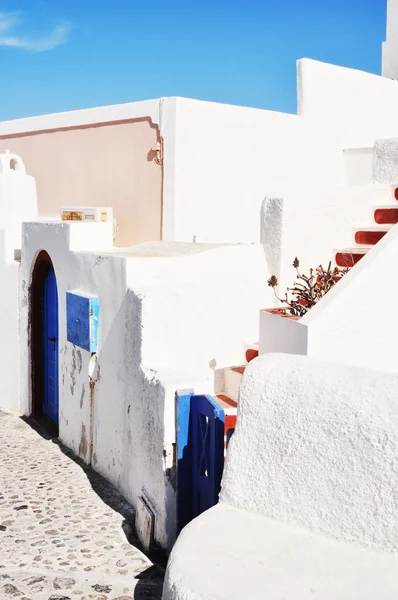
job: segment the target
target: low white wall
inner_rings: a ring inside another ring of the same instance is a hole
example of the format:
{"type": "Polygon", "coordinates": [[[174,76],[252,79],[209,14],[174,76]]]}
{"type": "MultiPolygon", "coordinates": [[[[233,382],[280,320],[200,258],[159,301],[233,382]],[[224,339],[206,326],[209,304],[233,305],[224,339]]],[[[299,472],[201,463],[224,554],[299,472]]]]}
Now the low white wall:
{"type": "Polygon", "coordinates": [[[211,247],[196,245],[154,243],[136,246],[129,251],[111,251],[112,231],[102,228],[102,224],[58,223],[28,223],[24,225],[21,273],[21,369],[23,414],[30,414],[30,362],[28,338],[30,280],[35,259],[40,249],[46,250],[53,261],[58,284],[59,316],[60,439],[75,452],[88,462],[91,429],[90,414],[89,366],[90,354],[66,341],[65,293],[71,289],[97,295],[100,303],[98,357],[95,376],[92,466],[116,486],[136,508],[142,495],[149,500],[156,516],[155,539],[162,548],[170,548],[175,538],[175,393],[178,388],[194,387],[208,393],[214,392],[215,371],[227,365],[241,363],[245,344],[257,338],[258,312],[269,292],[264,279],[265,263],[262,246],[211,247]],[[93,251],[94,247],[102,249],[102,254],[93,251]]]}
{"type": "Polygon", "coordinates": [[[215,242],[258,242],[260,238],[260,215],[262,202],[266,194],[282,185],[288,180],[299,190],[322,189],[343,183],[345,179],[341,140],[334,125],[328,122],[313,123],[292,115],[241,107],[178,98],[164,100],[162,125],[165,137],[165,162],[164,205],[170,212],[166,215],[168,232],[165,238],[180,241],[215,242]]]}
{"type": "Polygon", "coordinates": [[[398,530],[396,493],[398,458],[398,376],[352,368],[297,356],[265,355],[251,362],[246,370],[241,386],[237,426],[230,443],[222,484],[221,503],[300,526],[315,532],[326,534],[339,540],[396,552],[398,548],[398,530]]]}
{"type": "Polygon", "coordinates": [[[323,600],[396,599],[398,587],[397,566],[398,532],[396,491],[398,459],[398,376],[341,366],[303,357],[268,355],[253,360],[246,369],[241,386],[237,425],[229,446],[219,503],[195,519],[182,531],[170,556],[163,591],[163,600],[217,600],[309,599],[317,596],[323,600]]]}
{"type": "Polygon", "coordinates": [[[303,355],[307,355],[308,351],[308,328],[299,321],[264,311],[260,311],[260,317],[259,344],[259,354],[277,353],[281,353],[303,355]]]}

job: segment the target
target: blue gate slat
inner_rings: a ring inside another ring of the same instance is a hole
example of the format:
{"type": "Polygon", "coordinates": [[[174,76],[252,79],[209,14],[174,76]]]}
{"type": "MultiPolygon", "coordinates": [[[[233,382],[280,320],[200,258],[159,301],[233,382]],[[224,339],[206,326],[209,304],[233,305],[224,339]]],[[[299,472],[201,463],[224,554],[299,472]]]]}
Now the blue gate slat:
{"type": "Polygon", "coordinates": [[[198,396],[191,397],[191,418],[192,444],[192,518],[194,518],[217,503],[220,487],[224,461],[224,411],[211,396],[198,396]]]}
{"type": "Polygon", "coordinates": [[[192,519],[192,474],[191,462],[192,462],[190,438],[190,423],[191,401],[194,391],[192,390],[179,390],[176,394],[176,403],[177,457],[178,462],[177,467],[177,531],[180,532],[192,519]]]}
{"type": "Polygon", "coordinates": [[[194,395],[193,390],[181,390],[176,393],[177,455],[178,459],[177,474],[177,526],[178,532],[193,519],[206,510],[217,504],[218,500],[224,463],[224,411],[212,396],[206,395],[194,395]]]}

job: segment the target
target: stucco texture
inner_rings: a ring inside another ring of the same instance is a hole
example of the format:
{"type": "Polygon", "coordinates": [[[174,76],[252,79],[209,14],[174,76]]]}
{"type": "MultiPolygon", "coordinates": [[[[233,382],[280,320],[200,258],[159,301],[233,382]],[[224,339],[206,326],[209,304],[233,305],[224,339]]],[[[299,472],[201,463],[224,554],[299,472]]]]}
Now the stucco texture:
{"type": "Polygon", "coordinates": [[[173,550],[167,570],[163,599],[168,600],[264,600],[305,600],[316,597],[324,600],[395,599],[398,594],[397,522],[398,414],[398,376],[327,363],[305,357],[267,354],[252,361],[247,368],[241,385],[237,427],[229,445],[219,504],[203,514],[184,529],[173,550]]]}
{"type": "Polygon", "coordinates": [[[241,364],[246,344],[256,338],[258,329],[258,313],[268,289],[264,277],[265,260],[261,245],[214,246],[157,242],[136,246],[129,251],[112,250],[112,229],[101,223],[36,222],[24,224],[21,269],[20,310],[21,386],[21,412],[28,415],[32,411],[30,381],[29,311],[31,276],[38,252],[44,248],[52,259],[58,284],[59,312],[59,436],[65,444],[114,484],[136,508],[140,506],[140,499],[143,494],[155,513],[154,537],[159,546],[170,550],[176,534],[175,394],[177,389],[191,388],[213,394],[217,373],[230,364],[241,364]],[[67,342],[66,335],[65,295],[70,289],[99,296],[99,336],[96,368],[92,372],[94,391],[91,397],[92,413],[90,418],[90,353],[67,342]],[[231,328],[237,314],[240,320],[231,328]],[[245,273],[245,287],[240,283],[245,273]],[[90,438],[94,446],[90,454],[90,438]]]}
{"type": "Polygon", "coordinates": [[[398,460],[398,376],[318,361],[304,357],[267,354],[249,364],[242,382],[238,414],[238,424],[230,445],[226,468],[222,484],[221,501],[235,507],[299,525],[341,540],[394,551],[398,550],[398,522],[395,516],[398,509],[398,498],[396,493],[398,460]]]}
{"type": "Polygon", "coordinates": [[[159,240],[161,236],[162,208],[162,167],[156,164],[151,149],[158,140],[158,128],[148,117],[121,122],[111,122],[92,125],[0,136],[0,153],[7,149],[23,157],[28,173],[36,179],[40,216],[59,216],[62,206],[112,206],[119,226],[116,242],[117,246],[127,246],[145,241],[159,240]]]}

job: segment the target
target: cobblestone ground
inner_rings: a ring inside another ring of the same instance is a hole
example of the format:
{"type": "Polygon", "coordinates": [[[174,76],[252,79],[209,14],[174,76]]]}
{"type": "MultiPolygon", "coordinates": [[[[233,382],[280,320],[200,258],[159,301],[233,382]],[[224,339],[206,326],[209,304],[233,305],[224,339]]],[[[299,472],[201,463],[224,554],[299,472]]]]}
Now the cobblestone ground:
{"type": "Polygon", "coordinates": [[[50,439],[45,439],[27,423],[17,417],[0,413],[0,600],[16,599],[21,600],[150,600],[161,598],[162,574],[141,552],[127,541],[123,526],[132,516],[130,507],[111,485],[89,468],[80,466],[64,448],[50,439]]]}

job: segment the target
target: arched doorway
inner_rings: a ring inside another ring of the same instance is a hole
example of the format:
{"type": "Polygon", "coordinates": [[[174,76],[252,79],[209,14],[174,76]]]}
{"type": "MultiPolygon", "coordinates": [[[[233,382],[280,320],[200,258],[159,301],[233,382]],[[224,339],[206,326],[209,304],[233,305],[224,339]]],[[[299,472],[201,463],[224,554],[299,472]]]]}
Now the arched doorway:
{"type": "Polygon", "coordinates": [[[41,251],[38,256],[32,273],[31,294],[31,363],[32,385],[32,412],[35,417],[40,419],[52,435],[58,435],[58,399],[59,395],[58,374],[58,296],[56,278],[51,258],[45,251],[41,251]]]}

